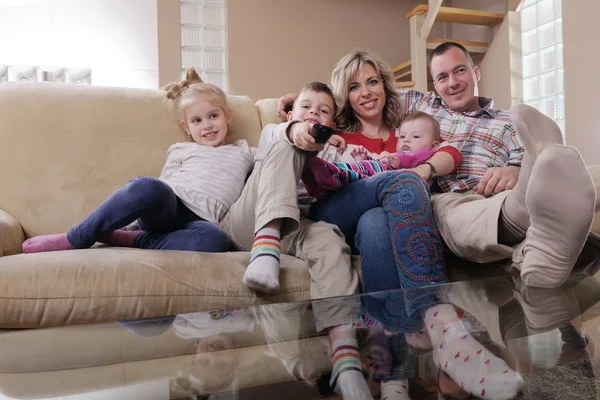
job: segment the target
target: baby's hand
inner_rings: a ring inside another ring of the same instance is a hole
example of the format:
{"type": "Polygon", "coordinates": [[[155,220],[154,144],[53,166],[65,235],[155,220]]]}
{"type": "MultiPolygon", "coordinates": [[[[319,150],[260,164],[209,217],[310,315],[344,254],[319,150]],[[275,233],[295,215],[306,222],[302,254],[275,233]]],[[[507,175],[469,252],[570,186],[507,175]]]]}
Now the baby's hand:
{"type": "Polygon", "coordinates": [[[332,135],[328,141],[328,143],[338,148],[338,152],[341,153],[346,149],[346,141],[340,136],[336,134],[332,135]]]}
{"type": "Polygon", "coordinates": [[[379,159],[380,161],[389,165],[393,167],[391,168],[397,169],[399,166],[399,160],[397,155],[393,153],[386,152],[382,152],[379,159]]]}
{"type": "Polygon", "coordinates": [[[363,147],[365,146],[355,146],[351,151],[350,155],[354,160],[359,161],[363,161],[368,159],[369,157],[368,151],[363,147]]]}

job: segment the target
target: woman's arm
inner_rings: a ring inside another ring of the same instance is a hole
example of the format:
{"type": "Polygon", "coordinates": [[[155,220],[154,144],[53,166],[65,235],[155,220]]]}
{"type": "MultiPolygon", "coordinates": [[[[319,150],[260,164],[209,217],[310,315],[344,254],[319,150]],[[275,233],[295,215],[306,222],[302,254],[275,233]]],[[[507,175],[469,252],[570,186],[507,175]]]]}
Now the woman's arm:
{"type": "MultiPolygon", "coordinates": [[[[441,176],[446,175],[454,171],[455,167],[455,160],[453,156],[449,152],[443,151],[438,151],[426,162],[432,164],[435,169],[437,176],[441,176]]],[[[425,180],[429,180],[433,173],[431,166],[428,164],[421,164],[416,167],[412,168],[421,178],[425,180]]]]}

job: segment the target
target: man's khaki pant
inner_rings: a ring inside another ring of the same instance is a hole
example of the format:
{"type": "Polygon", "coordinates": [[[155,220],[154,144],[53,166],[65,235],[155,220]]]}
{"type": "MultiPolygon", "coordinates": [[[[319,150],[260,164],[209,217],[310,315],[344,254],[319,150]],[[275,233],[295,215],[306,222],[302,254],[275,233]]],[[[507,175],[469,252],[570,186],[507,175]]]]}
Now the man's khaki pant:
{"type": "MultiPolygon", "coordinates": [[[[297,195],[297,184],[301,176],[305,156],[287,142],[277,142],[269,151],[262,162],[255,169],[248,180],[239,199],[231,208],[221,223],[239,250],[250,251],[254,240],[255,232],[274,219],[283,218],[281,252],[297,257],[307,262],[311,279],[310,290],[311,299],[319,299],[358,294],[359,279],[351,264],[350,249],[338,228],[334,225],[323,222],[314,222],[300,217],[297,195]]],[[[335,299],[313,302],[317,330],[353,322],[359,313],[358,307],[348,306],[351,302],[335,299]]]]}

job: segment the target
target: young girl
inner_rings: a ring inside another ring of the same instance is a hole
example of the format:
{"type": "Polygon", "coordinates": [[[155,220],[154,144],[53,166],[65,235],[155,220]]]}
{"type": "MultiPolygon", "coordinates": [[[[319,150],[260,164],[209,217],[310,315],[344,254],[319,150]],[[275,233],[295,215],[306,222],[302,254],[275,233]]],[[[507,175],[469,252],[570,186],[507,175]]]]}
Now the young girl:
{"type": "Polygon", "coordinates": [[[165,86],[167,98],[173,100],[182,117],[181,124],[191,141],[172,145],[167,152],[167,160],[159,178],[142,176],[133,179],[114,193],[83,221],[65,233],[33,237],[23,242],[23,253],[89,248],[98,241],[114,246],[154,249],[181,250],[207,252],[223,252],[229,249],[228,236],[218,223],[241,194],[246,178],[253,165],[254,151],[243,139],[233,144],[225,143],[232,116],[223,91],[215,86],[204,83],[192,67],[181,82],[165,86]],[[137,220],[142,230],[119,230],[137,220]]]}

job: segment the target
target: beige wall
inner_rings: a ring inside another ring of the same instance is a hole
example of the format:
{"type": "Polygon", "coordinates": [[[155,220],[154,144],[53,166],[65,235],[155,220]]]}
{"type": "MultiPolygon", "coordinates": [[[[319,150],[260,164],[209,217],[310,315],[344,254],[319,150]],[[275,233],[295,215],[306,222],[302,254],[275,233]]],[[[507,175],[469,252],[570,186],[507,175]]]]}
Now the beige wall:
{"type": "Polygon", "coordinates": [[[404,14],[422,1],[413,0],[228,0],[227,7],[228,51],[228,67],[230,92],[234,94],[246,94],[255,100],[267,97],[276,97],[289,92],[295,91],[308,82],[318,80],[329,82],[333,66],[342,55],[355,48],[364,48],[376,53],[393,66],[410,59],[409,23],[404,14]]]}
{"type": "Polygon", "coordinates": [[[158,73],[159,87],[174,80],[181,75],[181,58],[182,54],[181,47],[181,15],[180,2],[172,0],[157,0],[158,63],[158,73]]]}
{"type": "Polygon", "coordinates": [[[600,3],[596,0],[563,0],[562,4],[563,20],[564,70],[566,127],[565,131],[567,144],[574,146],[579,149],[584,159],[588,165],[600,164],[600,121],[598,117],[598,94],[600,90],[600,82],[598,78],[598,70],[600,63],[600,56],[598,52],[598,37],[593,31],[598,22],[597,18],[600,13],[600,3]]]}
{"type": "Polygon", "coordinates": [[[494,98],[496,107],[508,110],[512,104],[522,103],[522,70],[520,13],[509,12],[497,31],[483,60],[479,65],[481,72],[481,79],[479,83],[479,94],[486,97],[494,98]]]}

